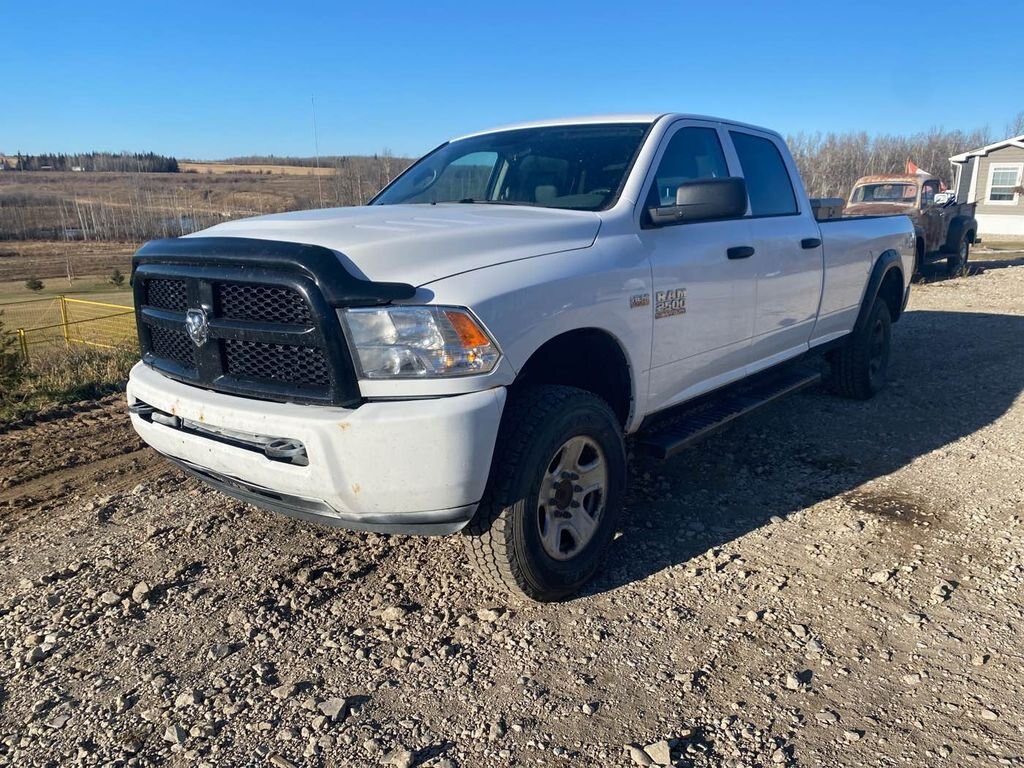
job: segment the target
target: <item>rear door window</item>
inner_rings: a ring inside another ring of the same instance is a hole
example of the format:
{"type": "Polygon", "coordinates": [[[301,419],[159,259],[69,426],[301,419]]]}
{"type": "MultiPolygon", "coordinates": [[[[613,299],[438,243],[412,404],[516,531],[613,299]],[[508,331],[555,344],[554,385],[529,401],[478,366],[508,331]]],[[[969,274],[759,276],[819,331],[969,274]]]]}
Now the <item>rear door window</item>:
{"type": "Polygon", "coordinates": [[[769,139],[742,132],[732,131],[731,136],[742,168],[750,200],[752,217],[798,214],[798,210],[794,189],[782,155],[774,142],[769,139]]]}

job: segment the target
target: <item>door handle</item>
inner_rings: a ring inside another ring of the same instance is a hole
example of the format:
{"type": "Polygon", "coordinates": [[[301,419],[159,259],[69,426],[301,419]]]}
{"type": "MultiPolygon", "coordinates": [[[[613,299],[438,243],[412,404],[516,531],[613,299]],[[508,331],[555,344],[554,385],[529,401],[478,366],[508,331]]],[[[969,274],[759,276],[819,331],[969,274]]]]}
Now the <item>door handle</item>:
{"type": "Polygon", "coordinates": [[[734,247],[727,248],[727,257],[731,260],[750,258],[755,252],[755,248],[748,246],[738,246],[734,247]]]}
{"type": "Polygon", "coordinates": [[[817,248],[821,246],[822,242],[819,238],[806,238],[801,240],[801,247],[804,249],[812,249],[817,248]]]}

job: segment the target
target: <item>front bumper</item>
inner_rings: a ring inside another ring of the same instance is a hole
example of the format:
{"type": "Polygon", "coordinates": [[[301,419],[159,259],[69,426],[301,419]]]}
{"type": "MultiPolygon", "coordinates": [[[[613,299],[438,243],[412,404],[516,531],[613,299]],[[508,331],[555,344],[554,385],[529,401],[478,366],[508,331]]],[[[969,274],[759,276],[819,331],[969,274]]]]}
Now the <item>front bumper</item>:
{"type": "Polygon", "coordinates": [[[296,517],[341,527],[390,533],[443,534],[458,531],[471,519],[484,492],[506,393],[504,387],[444,398],[366,403],[354,409],[261,401],[208,391],[169,379],[140,363],[131,372],[127,393],[130,406],[140,401],[162,412],[216,429],[289,438],[303,442],[309,462],[304,466],[274,460],[255,450],[131,415],[133,426],[146,443],[221,491],[255,505],[296,517]]]}

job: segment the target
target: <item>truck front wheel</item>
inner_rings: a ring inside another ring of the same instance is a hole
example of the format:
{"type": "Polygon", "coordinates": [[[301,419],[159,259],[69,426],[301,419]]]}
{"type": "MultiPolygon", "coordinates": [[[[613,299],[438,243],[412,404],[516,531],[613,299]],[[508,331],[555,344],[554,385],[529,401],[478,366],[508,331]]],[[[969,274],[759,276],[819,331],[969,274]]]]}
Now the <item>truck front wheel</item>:
{"type": "Polygon", "coordinates": [[[864,325],[853,332],[842,347],[831,354],[831,386],[836,393],[849,398],[865,400],[871,398],[885,386],[891,343],[891,316],[888,305],[881,297],[876,297],[864,325]]]}
{"type": "Polygon", "coordinates": [[[495,585],[536,601],[555,601],[575,593],[598,570],[618,524],[626,482],[626,460],[621,427],[607,402],[589,392],[566,386],[543,385],[515,393],[506,407],[496,446],[487,493],[477,513],[464,532],[467,551],[473,566],[495,585]]]}
{"type": "Polygon", "coordinates": [[[953,277],[962,275],[966,272],[970,250],[970,243],[968,237],[965,235],[960,239],[956,253],[948,257],[947,262],[947,271],[949,276],[953,277]]]}

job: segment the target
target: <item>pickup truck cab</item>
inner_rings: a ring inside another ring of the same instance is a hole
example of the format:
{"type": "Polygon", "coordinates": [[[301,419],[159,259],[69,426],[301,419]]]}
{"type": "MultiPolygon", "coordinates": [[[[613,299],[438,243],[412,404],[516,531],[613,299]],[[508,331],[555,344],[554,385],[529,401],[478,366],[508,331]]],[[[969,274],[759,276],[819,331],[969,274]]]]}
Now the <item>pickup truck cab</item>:
{"type": "Polygon", "coordinates": [[[617,527],[626,485],[626,435],[642,450],[665,458],[761,403],[820,380],[823,365],[834,390],[854,398],[869,398],[884,386],[891,330],[906,305],[914,259],[914,228],[906,217],[837,218],[818,223],[785,142],[775,132],[725,120],[676,113],[546,121],[477,133],[446,142],[411,166],[366,206],[279,214],[225,223],[187,237],[148,243],[134,256],[133,277],[142,359],[132,372],[127,394],[132,422],[143,439],[178,465],[232,496],[300,518],[350,528],[396,533],[464,534],[470,559],[493,582],[532,599],[553,600],[573,593],[594,574],[617,527]]]}
{"type": "Polygon", "coordinates": [[[864,176],[854,184],[844,215],[906,215],[913,221],[915,228],[915,273],[925,264],[945,260],[949,275],[960,274],[967,266],[971,246],[976,242],[977,224],[975,217],[975,203],[957,203],[952,193],[943,193],[940,179],[924,173],[913,174],[864,176]]]}

